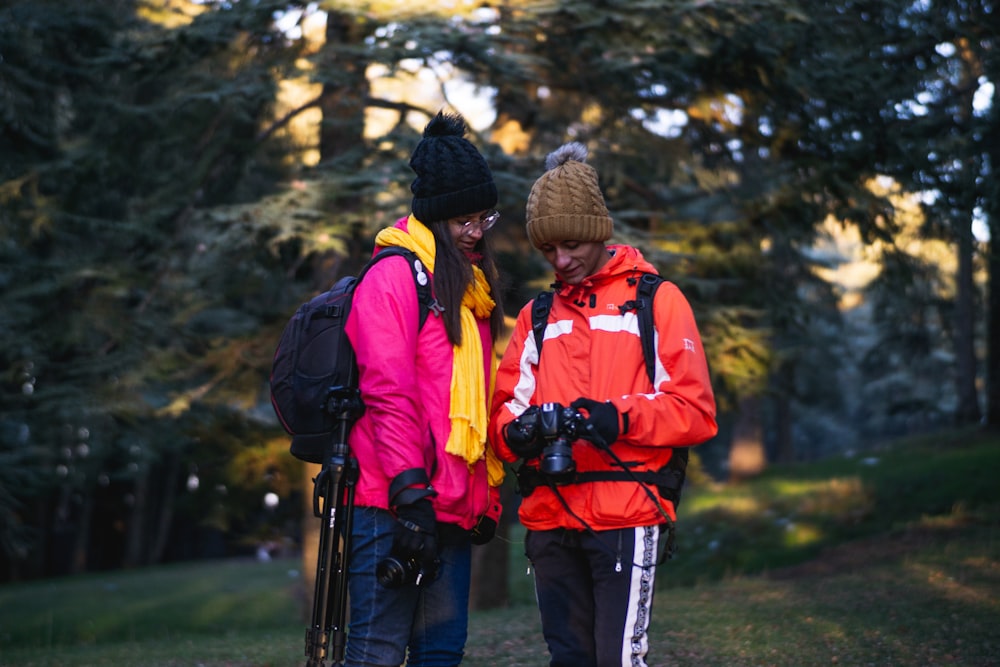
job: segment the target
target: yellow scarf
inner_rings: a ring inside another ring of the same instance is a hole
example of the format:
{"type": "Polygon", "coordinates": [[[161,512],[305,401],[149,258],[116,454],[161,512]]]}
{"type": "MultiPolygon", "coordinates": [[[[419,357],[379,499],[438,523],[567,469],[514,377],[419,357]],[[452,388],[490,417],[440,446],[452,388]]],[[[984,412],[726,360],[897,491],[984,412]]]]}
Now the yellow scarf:
{"type": "MultiPolygon", "coordinates": [[[[483,364],[483,350],[476,320],[488,317],[496,304],[490,295],[490,288],[480,267],[472,264],[474,279],[463,296],[460,315],[461,331],[461,344],[453,347],[453,363],[450,400],[451,429],[446,446],[446,452],[463,458],[470,466],[486,456],[488,481],[491,486],[499,486],[504,476],[503,465],[485,445],[488,411],[483,364]]],[[[405,231],[397,227],[385,228],[376,235],[375,242],[378,247],[399,246],[412,250],[428,270],[433,273],[435,258],[435,242],[432,232],[411,214],[405,231]]]]}

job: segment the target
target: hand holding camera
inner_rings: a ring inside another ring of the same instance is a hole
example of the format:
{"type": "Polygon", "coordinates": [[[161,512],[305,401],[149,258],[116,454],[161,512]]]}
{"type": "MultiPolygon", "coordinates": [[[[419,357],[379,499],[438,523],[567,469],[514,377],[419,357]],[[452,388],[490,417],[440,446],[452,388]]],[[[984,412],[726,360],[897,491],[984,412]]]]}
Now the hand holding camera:
{"type": "Polygon", "coordinates": [[[533,405],[528,408],[522,414],[507,425],[504,430],[505,439],[508,446],[513,453],[522,458],[527,459],[534,458],[540,455],[544,446],[544,442],[538,431],[538,416],[540,411],[539,407],[533,405]]]}
{"type": "Polygon", "coordinates": [[[475,527],[470,532],[470,539],[473,545],[484,545],[491,541],[496,534],[497,528],[497,521],[487,516],[482,516],[475,527]]]}
{"type": "Polygon", "coordinates": [[[396,511],[397,519],[390,556],[378,563],[376,573],[379,583],[388,588],[398,588],[407,584],[420,585],[423,581],[432,579],[436,575],[438,564],[436,518],[430,499],[422,498],[412,503],[398,506],[396,511]]]}
{"type": "MultiPolygon", "coordinates": [[[[610,401],[603,403],[592,399],[580,397],[571,404],[571,408],[575,410],[585,410],[588,416],[582,420],[581,437],[601,447],[609,447],[617,440],[620,433],[619,425],[620,413],[610,401]]],[[[625,421],[625,431],[627,431],[627,421],[625,421]]]]}
{"type": "Polygon", "coordinates": [[[583,436],[583,416],[575,409],[550,401],[539,406],[531,406],[505,427],[504,434],[508,446],[512,452],[525,459],[541,456],[540,470],[554,479],[556,483],[565,482],[575,471],[575,463],[572,456],[572,442],[583,436]]]}

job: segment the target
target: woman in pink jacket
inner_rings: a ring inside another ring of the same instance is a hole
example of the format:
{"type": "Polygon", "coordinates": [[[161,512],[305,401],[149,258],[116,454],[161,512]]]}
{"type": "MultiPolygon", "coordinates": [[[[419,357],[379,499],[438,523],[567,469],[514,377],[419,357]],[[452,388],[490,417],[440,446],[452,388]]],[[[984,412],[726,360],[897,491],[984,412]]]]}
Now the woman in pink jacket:
{"type": "Polygon", "coordinates": [[[413,270],[404,256],[390,257],[376,264],[357,287],[346,330],[357,355],[364,412],[349,436],[361,472],[356,489],[349,578],[350,622],[346,652],[346,665],[427,667],[459,665],[466,640],[472,545],[492,538],[500,510],[498,487],[504,475],[501,463],[485,450],[489,390],[493,365],[493,342],[503,324],[497,270],[486,234],[498,219],[496,186],[486,160],[464,136],[467,127],[461,116],[439,113],[428,125],[409,162],[414,172],[412,214],[376,235],[376,249],[401,245],[417,254],[417,280],[432,280],[435,307],[422,326],[413,270]]]}

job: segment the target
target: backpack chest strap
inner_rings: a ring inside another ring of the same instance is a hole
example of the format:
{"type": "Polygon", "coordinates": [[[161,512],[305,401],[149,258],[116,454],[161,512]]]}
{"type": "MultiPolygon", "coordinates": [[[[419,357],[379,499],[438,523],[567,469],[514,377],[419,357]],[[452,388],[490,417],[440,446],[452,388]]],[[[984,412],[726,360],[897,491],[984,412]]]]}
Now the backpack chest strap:
{"type": "MultiPolygon", "coordinates": [[[[661,497],[672,502],[676,507],[680,501],[680,492],[683,481],[683,473],[669,465],[658,471],[636,471],[612,470],[577,472],[570,477],[560,481],[560,485],[599,482],[619,482],[642,483],[656,487],[661,497]]],[[[523,464],[515,472],[518,482],[518,489],[522,497],[528,497],[540,486],[548,486],[552,481],[550,477],[536,468],[523,464]]]]}

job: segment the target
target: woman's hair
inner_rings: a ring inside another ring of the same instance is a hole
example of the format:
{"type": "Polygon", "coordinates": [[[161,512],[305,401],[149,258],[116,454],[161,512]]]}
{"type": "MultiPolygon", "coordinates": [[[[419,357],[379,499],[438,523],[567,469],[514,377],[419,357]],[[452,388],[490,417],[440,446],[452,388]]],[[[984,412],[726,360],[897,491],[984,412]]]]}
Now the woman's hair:
{"type": "MultiPolygon", "coordinates": [[[[460,307],[467,287],[473,279],[473,272],[469,260],[453,241],[447,220],[428,224],[435,240],[436,250],[433,276],[435,297],[444,309],[442,316],[449,341],[454,345],[461,344],[460,307]]],[[[500,336],[504,325],[504,311],[502,301],[502,286],[489,234],[483,234],[475,246],[475,251],[482,255],[478,263],[484,274],[495,304],[490,316],[490,328],[494,341],[500,336]]]]}

